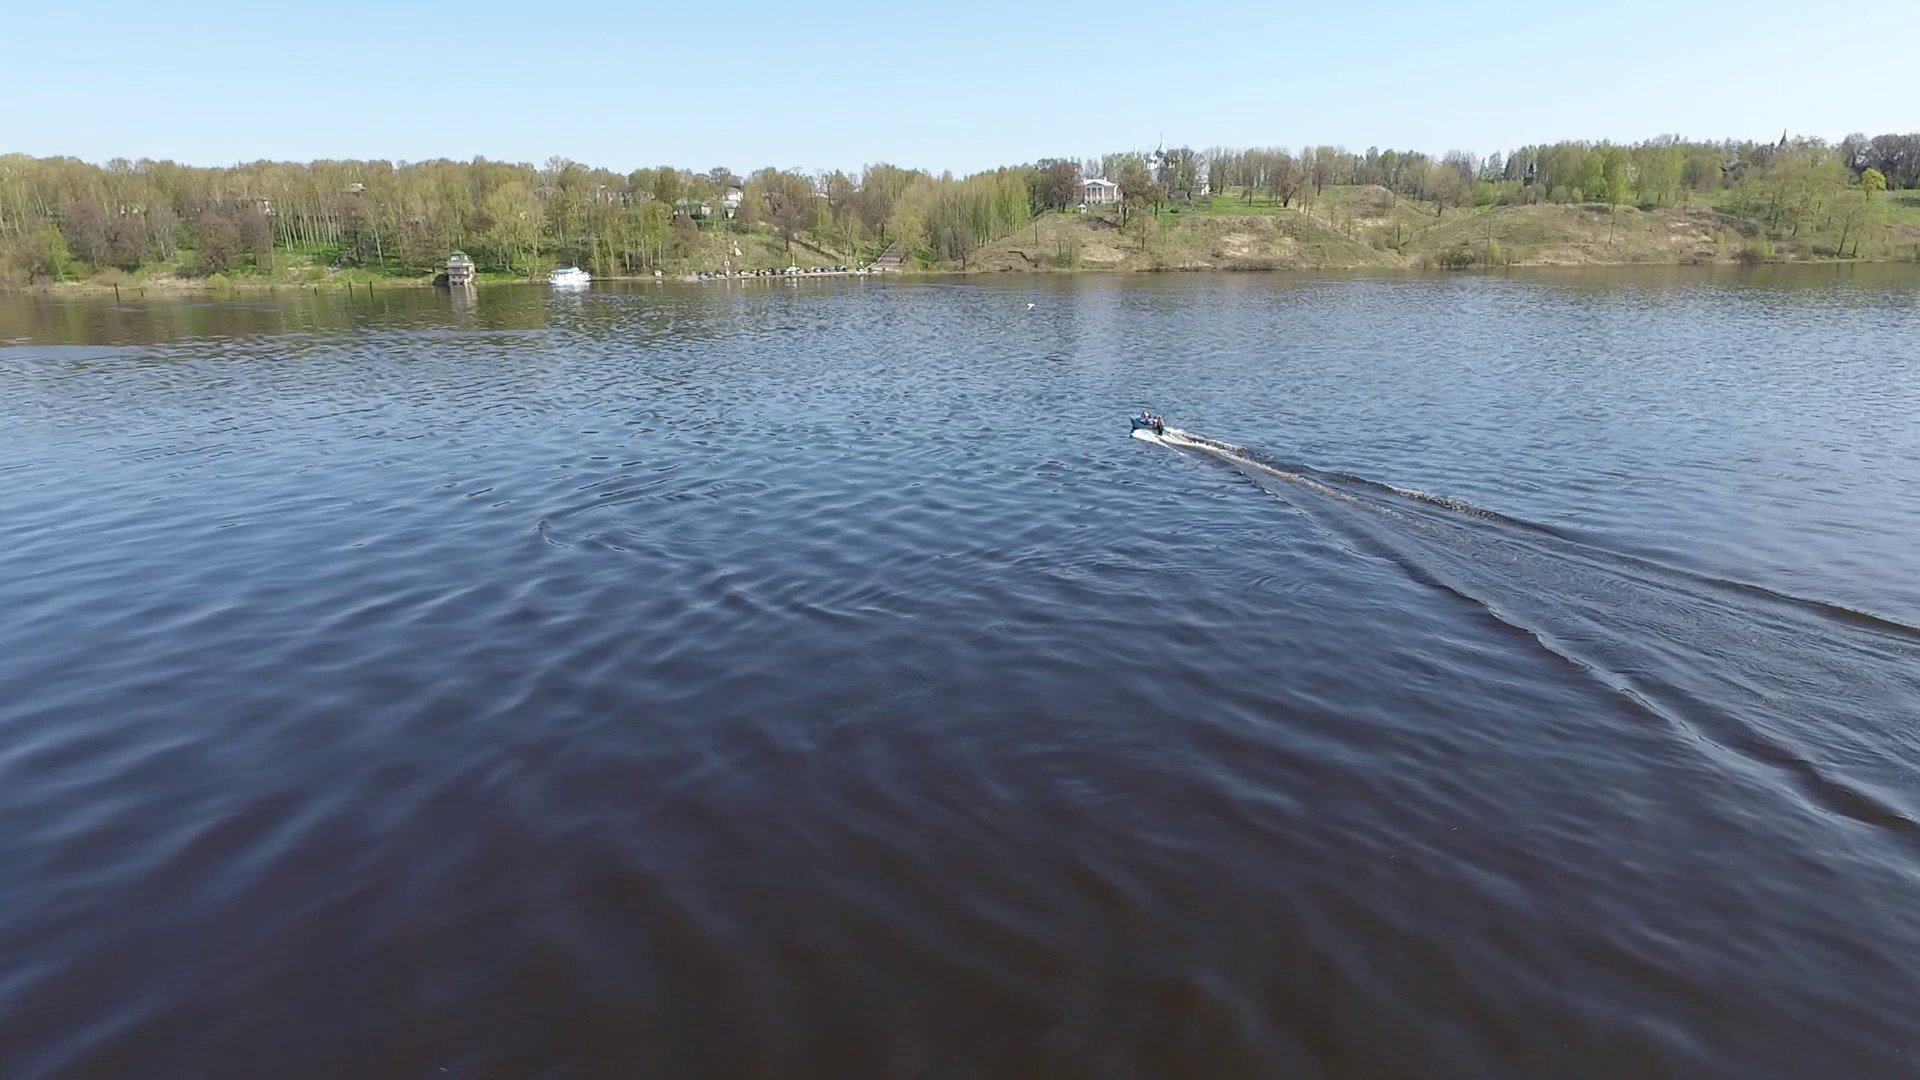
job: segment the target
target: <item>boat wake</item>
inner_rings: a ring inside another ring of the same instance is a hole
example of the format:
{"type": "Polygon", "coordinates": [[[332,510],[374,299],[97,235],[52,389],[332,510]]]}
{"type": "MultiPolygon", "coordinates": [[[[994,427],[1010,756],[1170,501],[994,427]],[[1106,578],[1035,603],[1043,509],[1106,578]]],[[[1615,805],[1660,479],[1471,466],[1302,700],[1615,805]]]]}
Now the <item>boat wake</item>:
{"type": "Polygon", "coordinates": [[[1790,781],[1792,789],[1819,809],[1893,831],[1920,844],[1920,734],[1912,723],[1913,702],[1920,701],[1920,628],[1869,613],[1612,551],[1545,525],[1513,517],[1452,498],[1278,460],[1242,447],[1171,427],[1159,436],[1137,431],[1133,435],[1228,465],[1363,553],[1393,561],[1416,579],[1469,601],[1693,738],[1790,781]]]}

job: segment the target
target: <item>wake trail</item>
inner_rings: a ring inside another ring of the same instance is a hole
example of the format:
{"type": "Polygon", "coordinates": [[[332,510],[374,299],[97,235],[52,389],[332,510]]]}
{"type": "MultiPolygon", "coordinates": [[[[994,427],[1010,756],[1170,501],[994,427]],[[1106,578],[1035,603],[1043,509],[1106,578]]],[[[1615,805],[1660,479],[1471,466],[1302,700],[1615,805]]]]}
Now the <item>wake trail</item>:
{"type": "Polygon", "coordinates": [[[1341,499],[1371,494],[1390,495],[1519,530],[1550,537],[1561,543],[1588,550],[1610,562],[1635,565],[1653,573],[1684,578],[1700,586],[1807,608],[1814,613],[1920,644],[1920,627],[1829,601],[1806,597],[1749,582],[1704,574],[1637,555],[1607,549],[1553,527],[1481,507],[1455,497],[1439,495],[1342,472],[1331,472],[1275,459],[1249,449],[1169,427],[1164,438],[1140,431],[1135,434],[1171,447],[1206,451],[1241,466],[1262,470],[1341,499]]]}
{"type": "Polygon", "coordinates": [[[1816,808],[1894,831],[1920,844],[1920,734],[1910,720],[1920,695],[1920,628],[1851,608],[1687,570],[1605,548],[1553,528],[1444,496],[1286,462],[1196,433],[1171,428],[1151,441],[1221,461],[1369,554],[1393,561],[1418,580],[1462,597],[1683,732],[1783,776],[1816,808]]]}

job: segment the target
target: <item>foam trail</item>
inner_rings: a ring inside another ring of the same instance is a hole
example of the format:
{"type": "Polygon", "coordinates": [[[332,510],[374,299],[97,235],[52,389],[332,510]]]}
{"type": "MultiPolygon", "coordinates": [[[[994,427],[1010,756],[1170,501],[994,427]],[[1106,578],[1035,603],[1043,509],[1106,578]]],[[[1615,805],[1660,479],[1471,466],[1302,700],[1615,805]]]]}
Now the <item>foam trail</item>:
{"type": "Polygon", "coordinates": [[[1169,427],[1165,445],[1205,452],[1246,469],[1257,470],[1315,489],[1334,497],[1351,500],[1356,496],[1331,485],[1357,490],[1357,495],[1388,494],[1518,529],[1550,536],[1566,544],[1590,550],[1605,559],[1644,567],[1648,573],[1684,577],[1705,588],[1728,590],[1813,609],[1819,613],[1920,643],[1920,627],[1832,602],[1804,597],[1748,582],[1705,575],[1640,556],[1605,549],[1544,524],[1500,513],[1451,496],[1440,495],[1345,473],[1319,471],[1309,466],[1281,462],[1249,449],[1169,427]]]}
{"type": "Polygon", "coordinates": [[[1275,460],[1255,451],[1170,427],[1158,442],[1224,462],[1369,554],[1393,560],[1417,579],[1465,598],[1692,736],[1788,779],[1794,791],[1820,810],[1890,829],[1920,844],[1920,736],[1909,719],[1920,694],[1920,628],[1832,604],[1675,568],[1568,537],[1553,527],[1512,517],[1453,498],[1275,460]]]}

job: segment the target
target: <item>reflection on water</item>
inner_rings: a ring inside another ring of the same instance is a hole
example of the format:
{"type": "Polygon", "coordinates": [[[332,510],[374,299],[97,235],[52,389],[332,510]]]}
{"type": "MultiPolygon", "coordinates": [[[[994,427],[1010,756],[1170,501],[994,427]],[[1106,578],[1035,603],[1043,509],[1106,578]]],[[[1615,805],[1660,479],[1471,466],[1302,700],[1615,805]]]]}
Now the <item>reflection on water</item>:
{"type": "Polygon", "coordinates": [[[230,299],[0,295],[0,1012],[0,1075],[1038,1074],[1897,1074],[1909,1060],[1920,957],[1920,742],[1908,715],[1920,692],[1920,487],[1920,311],[1911,267],[1606,269],[1489,276],[1161,276],[604,285],[562,296],[541,288],[281,292],[230,299]],[[1200,437],[1182,449],[1127,438],[1122,415],[1147,405],[1200,437]]]}

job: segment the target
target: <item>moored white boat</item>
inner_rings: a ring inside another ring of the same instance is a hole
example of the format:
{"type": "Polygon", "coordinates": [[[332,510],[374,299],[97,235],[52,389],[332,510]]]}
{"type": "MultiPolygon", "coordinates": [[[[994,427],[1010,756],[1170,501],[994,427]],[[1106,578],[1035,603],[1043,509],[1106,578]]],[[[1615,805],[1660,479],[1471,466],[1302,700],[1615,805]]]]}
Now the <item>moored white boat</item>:
{"type": "Polygon", "coordinates": [[[591,280],[590,273],[575,267],[561,267],[554,270],[548,275],[548,283],[552,286],[582,286],[588,284],[591,280]]]}

